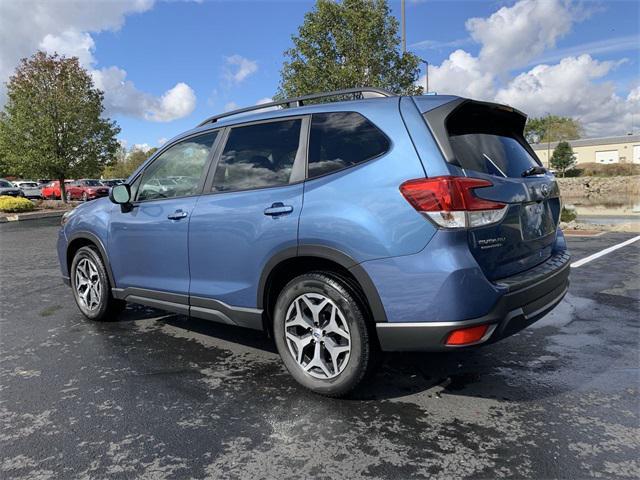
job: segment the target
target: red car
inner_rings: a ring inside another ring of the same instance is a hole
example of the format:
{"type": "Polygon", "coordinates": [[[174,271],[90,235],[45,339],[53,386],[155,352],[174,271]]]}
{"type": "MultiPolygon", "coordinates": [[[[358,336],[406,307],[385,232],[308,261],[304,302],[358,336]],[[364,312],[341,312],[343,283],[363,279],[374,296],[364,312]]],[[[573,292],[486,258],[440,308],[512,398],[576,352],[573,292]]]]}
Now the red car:
{"type": "MultiPolygon", "coordinates": [[[[52,181],[47,184],[41,189],[41,194],[43,198],[48,199],[61,199],[60,185],[60,181],[52,181]]],[[[69,184],[73,182],[73,180],[65,180],[65,188],[68,188],[69,184]]]]}
{"type": "Polygon", "coordinates": [[[74,181],[67,185],[65,184],[66,195],[68,200],[81,200],[86,201],[109,195],[109,187],[102,184],[99,180],[91,179],[82,179],[80,180],[74,181]]]}

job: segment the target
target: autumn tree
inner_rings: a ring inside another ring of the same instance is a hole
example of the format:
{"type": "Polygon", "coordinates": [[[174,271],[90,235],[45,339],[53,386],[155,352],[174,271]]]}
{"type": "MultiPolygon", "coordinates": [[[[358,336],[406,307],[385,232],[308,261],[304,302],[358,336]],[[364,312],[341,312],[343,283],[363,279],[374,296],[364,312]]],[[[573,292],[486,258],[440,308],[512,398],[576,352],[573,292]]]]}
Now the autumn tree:
{"type": "Polygon", "coordinates": [[[399,94],[421,94],[423,89],[415,84],[419,74],[419,59],[415,54],[400,51],[400,39],[398,33],[398,21],[391,14],[386,0],[344,0],[340,2],[328,0],[318,0],[313,10],[306,14],[303,24],[299,27],[298,34],[292,37],[293,47],[286,51],[277,98],[284,98],[319,92],[366,86],[383,88],[399,94]]]}
{"type": "Polygon", "coordinates": [[[0,117],[0,151],[8,168],[16,175],[39,178],[52,178],[60,180],[62,199],[66,199],[64,188],[64,179],[85,176],[97,176],[113,158],[118,147],[116,136],[120,130],[116,123],[103,116],[103,93],[95,88],[89,73],[81,67],[76,57],[69,58],[38,52],[31,57],[22,60],[7,84],[7,101],[0,117]]]}

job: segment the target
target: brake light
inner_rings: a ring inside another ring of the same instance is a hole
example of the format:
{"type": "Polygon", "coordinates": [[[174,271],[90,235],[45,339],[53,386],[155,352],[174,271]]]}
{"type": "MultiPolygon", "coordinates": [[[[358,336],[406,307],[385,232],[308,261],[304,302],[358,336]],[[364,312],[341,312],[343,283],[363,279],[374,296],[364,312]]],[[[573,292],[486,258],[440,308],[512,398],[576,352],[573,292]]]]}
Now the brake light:
{"type": "Polygon", "coordinates": [[[400,191],[408,202],[418,211],[425,215],[440,227],[447,228],[469,228],[500,222],[506,213],[508,205],[503,203],[479,198],[473,193],[473,189],[493,186],[491,182],[487,180],[465,177],[441,176],[438,177],[410,180],[403,183],[400,187],[400,191]]]}

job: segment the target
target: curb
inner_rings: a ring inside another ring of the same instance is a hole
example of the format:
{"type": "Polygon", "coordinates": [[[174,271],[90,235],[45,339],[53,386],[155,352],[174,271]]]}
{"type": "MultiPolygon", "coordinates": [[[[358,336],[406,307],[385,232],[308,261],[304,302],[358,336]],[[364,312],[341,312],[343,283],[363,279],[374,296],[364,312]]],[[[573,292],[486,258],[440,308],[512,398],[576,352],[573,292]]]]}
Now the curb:
{"type": "Polygon", "coordinates": [[[47,211],[31,212],[15,214],[8,214],[0,216],[0,223],[14,222],[17,221],[33,220],[45,218],[49,218],[60,217],[69,210],[55,210],[53,211],[47,211]]]}

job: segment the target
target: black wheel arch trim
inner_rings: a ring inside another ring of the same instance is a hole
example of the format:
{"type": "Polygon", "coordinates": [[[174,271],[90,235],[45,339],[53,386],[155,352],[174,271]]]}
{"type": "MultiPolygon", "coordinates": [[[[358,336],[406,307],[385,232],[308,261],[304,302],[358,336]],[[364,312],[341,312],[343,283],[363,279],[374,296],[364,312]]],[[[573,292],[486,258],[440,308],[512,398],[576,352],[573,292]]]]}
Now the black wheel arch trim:
{"type": "Polygon", "coordinates": [[[76,240],[81,239],[89,241],[94,244],[98,249],[104,264],[108,277],[110,285],[114,289],[116,285],[107,253],[104,245],[101,239],[93,233],[89,231],[78,231],[73,233],[68,238],[66,251],[67,257],[67,261],[70,265],[70,259],[68,258],[70,245],[76,240]]]}
{"type": "Polygon", "coordinates": [[[348,270],[354,277],[360,285],[368,303],[375,322],[387,322],[387,318],[385,310],[377,290],[368,274],[360,264],[348,255],[341,251],[324,245],[307,244],[294,247],[290,247],[279,252],[271,257],[264,267],[259,281],[257,295],[257,308],[265,310],[264,302],[267,284],[270,275],[277,266],[284,261],[297,257],[313,257],[332,261],[348,270]]]}

